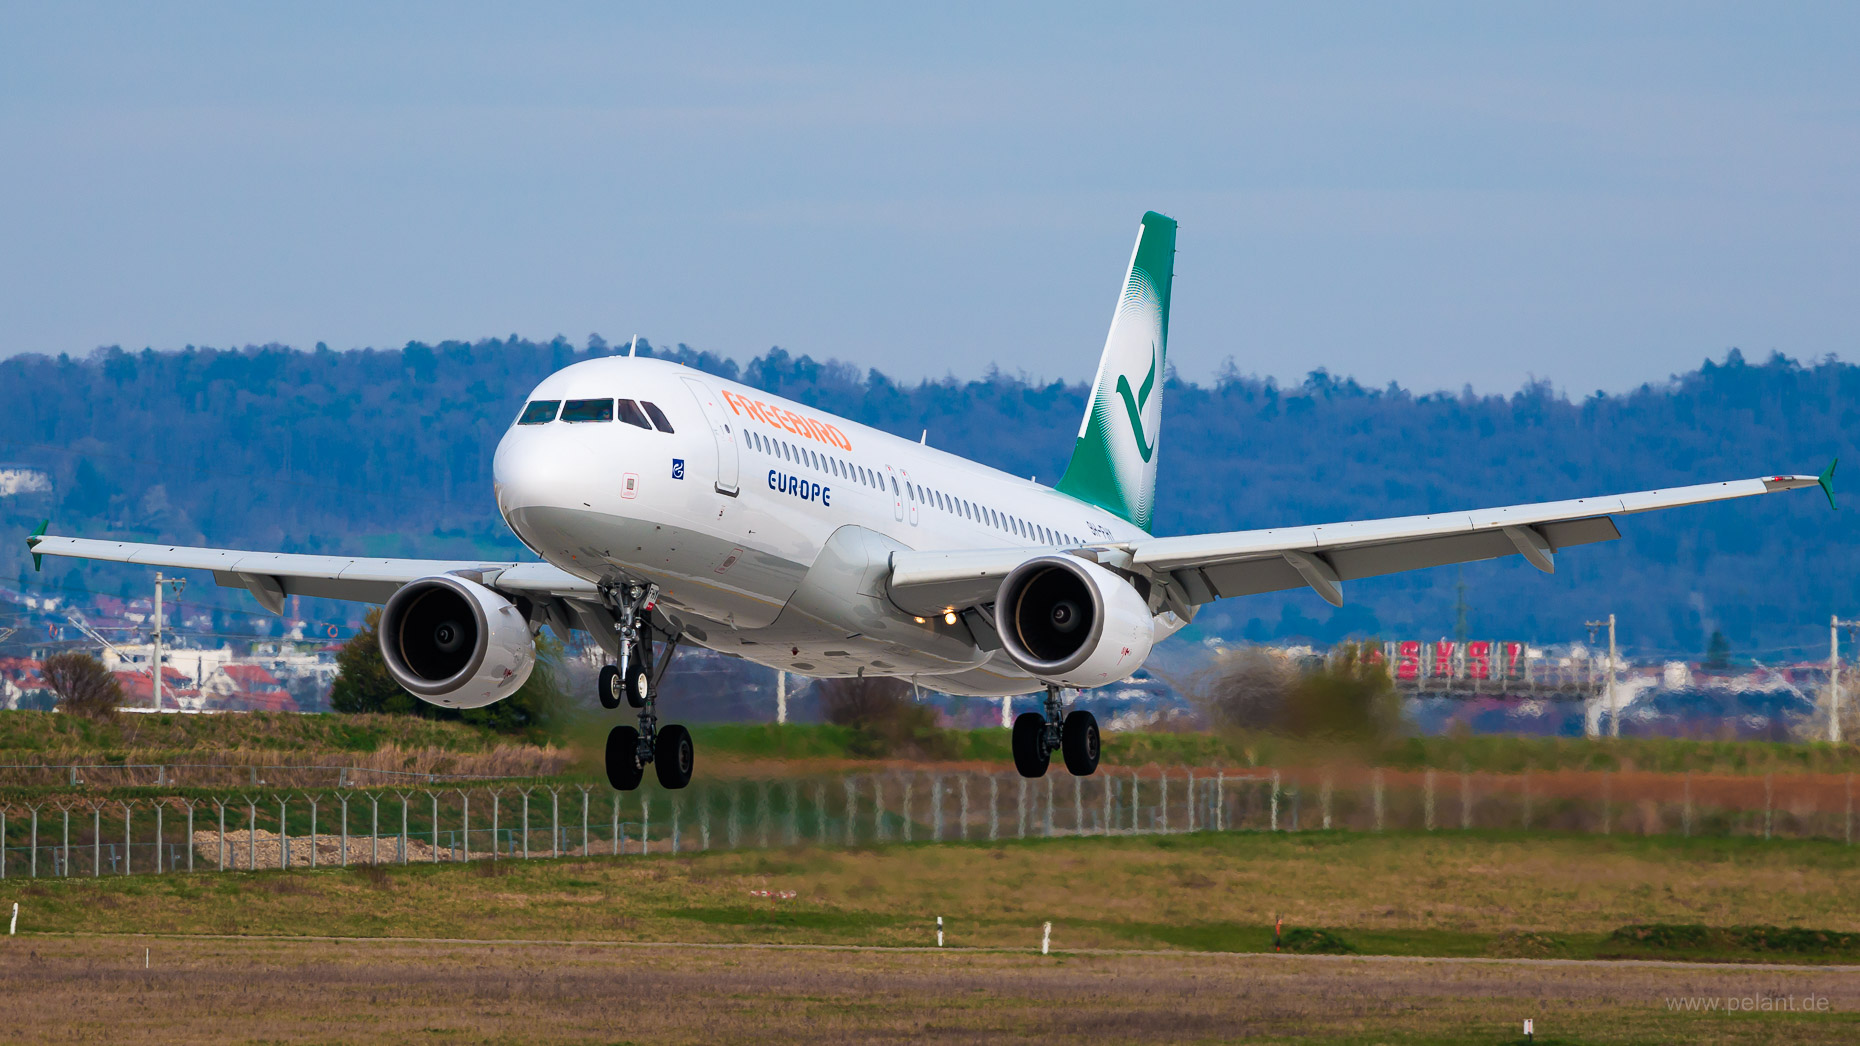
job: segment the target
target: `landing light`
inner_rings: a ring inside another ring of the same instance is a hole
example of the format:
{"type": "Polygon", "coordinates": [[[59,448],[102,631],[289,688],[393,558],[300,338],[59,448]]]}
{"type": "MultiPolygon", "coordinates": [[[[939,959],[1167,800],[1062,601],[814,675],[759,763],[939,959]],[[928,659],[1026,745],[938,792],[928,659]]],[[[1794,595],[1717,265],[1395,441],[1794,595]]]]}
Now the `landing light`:
{"type": "Polygon", "coordinates": [[[944,619],[946,625],[954,625],[957,621],[957,615],[953,612],[946,612],[944,619]]]}

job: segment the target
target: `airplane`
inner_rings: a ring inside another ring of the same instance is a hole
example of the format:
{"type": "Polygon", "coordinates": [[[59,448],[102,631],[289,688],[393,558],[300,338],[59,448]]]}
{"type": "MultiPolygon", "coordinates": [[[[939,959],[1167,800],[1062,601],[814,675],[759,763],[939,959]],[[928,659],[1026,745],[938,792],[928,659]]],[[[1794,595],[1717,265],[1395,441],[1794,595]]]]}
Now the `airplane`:
{"type": "Polygon", "coordinates": [[[1563,549],[1619,538],[1615,516],[1817,486],[1833,501],[1832,475],[1781,475],[1546,503],[1361,521],[1160,537],[1151,535],[1177,222],[1152,211],[1143,215],[1068,467],[1051,488],[745,385],[659,359],[621,355],[574,363],[538,383],[497,446],[493,466],[494,498],[506,525],[541,562],[376,559],[173,546],[45,534],[45,524],[27,539],[36,565],[47,555],[212,571],[218,585],[244,588],[274,614],[294,595],[381,603],[380,645],[391,676],[417,698],[447,708],[481,707],[512,694],[531,674],[540,629],[587,632],[608,656],[597,689],[605,709],[629,705],[636,721],[611,727],[604,768],[615,790],[638,788],[650,764],[663,788],[687,786],[696,758],[688,729],[658,722],[659,682],[679,647],[689,644],[810,677],[899,677],[954,695],[993,698],[1044,692],[1043,709],[1014,719],[1011,752],[1020,775],[1043,777],[1056,751],[1073,775],[1091,775],[1099,762],[1099,727],[1089,710],[1067,707],[1065,693],[1116,683],[1142,668],[1154,648],[1214,600],[1305,587],[1339,607],[1347,580],[1514,555],[1549,573],[1563,549]]]}

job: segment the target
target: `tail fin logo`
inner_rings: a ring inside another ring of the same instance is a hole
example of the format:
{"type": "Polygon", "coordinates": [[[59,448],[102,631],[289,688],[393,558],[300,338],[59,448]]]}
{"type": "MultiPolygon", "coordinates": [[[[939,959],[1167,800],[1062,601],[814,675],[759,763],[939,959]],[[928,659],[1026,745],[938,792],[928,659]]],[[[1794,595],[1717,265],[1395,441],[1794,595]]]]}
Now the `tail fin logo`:
{"type": "Polygon", "coordinates": [[[1151,362],[1148,374],[1134,397],[1127,376],[1119,375],[1116,389],[1122,400],[1130,422],[1141,458],[1146,463],[1152,460],[1156,445],[1146,438],[1141,412],[1154,388],[1157,367],[1156,354],[1156,342],[1152,339],[1151,350],[1151,362]]]}

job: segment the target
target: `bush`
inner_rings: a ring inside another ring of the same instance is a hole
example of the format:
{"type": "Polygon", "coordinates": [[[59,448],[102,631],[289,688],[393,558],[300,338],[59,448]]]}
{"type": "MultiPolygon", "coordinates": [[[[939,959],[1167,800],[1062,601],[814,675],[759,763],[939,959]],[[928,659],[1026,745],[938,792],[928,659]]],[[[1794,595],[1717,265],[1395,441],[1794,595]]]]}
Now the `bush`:
{"type": "Polygon", "coordinates": [[[885,677],[855,677],[823,680],[815,685],[827,722],[851,728],[854,734],[846,747],[850,755],[866,758],[899,755],[923,758],[948,758],[954,754],[954,740],[938,726],[936,709],[913,699],[911,687],[902,680],[885,677]]]}
{"type": "Polygon", "coordinates": [[[58,710],[64,713],[97,720],[107,720],[114,716],[124,697],[116,680],[95,657],[87,653],[72,651],[53,655],[43,662],[42,673],[48,687],[56,697],[58,710]]]}
{"type": "Polygon", "coordinates": [[[1196,702],[1211,725],[1221,729],[1266,731],[1303,739],[1380,744],[1398,737],[1404,731],[1400,699],[1384,665],[1367,657],[1377,646],[1368,643],[1340,645],[1323,662],[1300,669],[1286,654],[1264,647],[1244,648],[1228,656],[1200,687],[1196,702]]]}
{"type": "Polygon", "coordinates": [[[1339,936],[1325,930],[1300,927],[1283,932],[1280,946],[1282,951],[1309,954],[1354,954],[1358,950],[1339,936]]]}

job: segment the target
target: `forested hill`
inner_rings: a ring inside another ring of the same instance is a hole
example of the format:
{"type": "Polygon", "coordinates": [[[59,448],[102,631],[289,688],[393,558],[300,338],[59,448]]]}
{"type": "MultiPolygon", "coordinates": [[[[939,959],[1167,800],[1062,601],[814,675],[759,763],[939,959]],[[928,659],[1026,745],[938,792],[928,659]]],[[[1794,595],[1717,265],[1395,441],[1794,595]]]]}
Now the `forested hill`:
{"type": "MultiPolygon", "coordinates": [[[[533,343],[515,338],[376,351],[297,351],[282,347],[170,352],[100,350],[85,359],[24,355],[0,361],[8,408],[0,413],[0,463],[46,469],[54,489],[0,497],[5,527],[18,536],[49,515],[58,532],[297,551],[408,555],[525,555],[495,515],[488,468],[495,445],[531,386],[555,368],[614,350],[601,341],[533,343]]],[[[1860,369],[1829,360],[1808,367],[1779,356],[1754,366],[1735,353],[1661,385],[1572,399],[1540,383],[1508,395],[1418,394],[1395,387],[1373,390],[1318,370],[1296,387],[1231,373],[1208,385],[1170,380],[1165,395],[1157,533],[1208,531],[1500,505],[1824,467],[1854,430],[1860,369]]],[[[1456,631],[1456,583],[1463,580],[1471,635],[1556,642],[1583,635],[1583,621],[1618,613],[1624,645],[1643,653],[1698,654],[1712,629],[1723,629],[1738,654],[1766,660],[1824,648],[1829,613],[1860,616],[1853,527],[1860,498],[1836,514],[1816,492],[1622,519],[1623,541],[1563,554],[1553,577],[1511,561],[1348,584],[1346,607],[1334,612],[1309,592],[1227,601],[1208,608],[1197,627],[1235,637],[1435,637],[1456,631]]],[[[908,436],[1050,483],[1062,471],[1081,413],[1085,388],[996,374],[903,386],[879,373],[773,350],[742,367],[706,353],[641,348],[908,436]]],[[[21,541],[6,540],[4,570],[23,582],[141,593],[148,572],[54,562],[33,576],[21,541]]],[[[1849,465],[1860,493],[1860,459],[1849,465]]]]}

